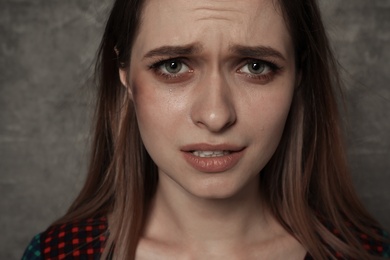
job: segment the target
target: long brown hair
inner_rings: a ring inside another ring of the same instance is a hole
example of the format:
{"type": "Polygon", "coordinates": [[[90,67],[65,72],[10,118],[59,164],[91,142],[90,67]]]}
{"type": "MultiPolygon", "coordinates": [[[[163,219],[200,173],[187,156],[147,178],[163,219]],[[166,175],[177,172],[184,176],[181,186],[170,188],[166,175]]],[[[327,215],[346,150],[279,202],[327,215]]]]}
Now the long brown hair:
{"type": "MultiPolygon", "coordinates": [[[[324,28],[316,0],[278,0],[294,44],[296,55],[296,65],[300,74],[300,83],[296,90],[282,139],[275,154],[261,173],[261,189],[272,212],[285,229],[297,238],[315,259],[328,259],[331,251],[338,251],[352,258],[371,258],[361,246],[350,226],[373,237],[378,238],[371,227],[378,227],[378,223],[371,217],[358,200],[352,185],[346,160],[336,96],[340,91],[340,81],[337,68],[324,28]],[[340,231],[340,239],[327,229],[327,224],[340,231]]],[[[150,200],[153,196],[158,182],[157,168],[143,146],[138,129],[134,107],[119,79],[118,68],[128,68],[131,57],[131,48],[141,22],[143,0],[116,0],[109,17],[99,50],[96,71],[98,94],[96,109],[96,122],[89,171],[85,185],[65,216],[58,220],[56,224],[84,218],[110,215],[109,238],[106,243],[105,256],[109,253],[116,259],[133,259],[142,231],[150,200]]]]}

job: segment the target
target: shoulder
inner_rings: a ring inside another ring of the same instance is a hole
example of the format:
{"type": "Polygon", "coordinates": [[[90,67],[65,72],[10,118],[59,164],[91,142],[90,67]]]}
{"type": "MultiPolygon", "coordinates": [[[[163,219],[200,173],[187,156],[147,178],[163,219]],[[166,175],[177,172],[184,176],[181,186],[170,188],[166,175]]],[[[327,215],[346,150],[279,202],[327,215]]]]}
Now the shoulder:
{"type": "Polygon", "coordinates": [[[98,259],[103,251],[105,242],[108,235],[107,223],[107,219],[103,217],[99,218],[91,218],[83,220],[74,221],[49,227],[46,231],[36,236],[27,248],[23,259],[74,259],[75,258],[98,259]],[[39,257],[33,258],[32,253],[39,255],[39,257]]]}
{"type": "Polygon", "coordinates": [[[372,238],[365,234],[360,234],[360,240],[362,243],[365,249],[370,253],[374,255],[381,256],[385,258],[390,258],[390,240],[389,233],[383,229],[375,228],[375,231],[378,236],[378,238],[372,238]]]}
{"type": "MultiPolygon", "coordinates": [[[[390,240],[389,233],[383,229],[378,227],[368,227],[367,231],[370,230],[369,234],[363,232],[353,225],[348,221],[344,223],[360,245],[363,250],[374,259],[390,258],[390,240]]],[[[338,229],[333,226],[330,221],[325,221],[321,218],[321,222],[327,230],[331,233],[337,238],[347,244],[350,244],[347,240],[338,229]]],[[[345,256],[345,255],[332,247],[321,238],[323,245],[327,248],[330,258],[335,259],[350,259],[350,257],[345,256]]],[[[306,260],[312,260],[314,259],[309,252],[304,259],[306,260]]]]}
{"type": "Polygon", "coordinates": [[[365,249],[371,254],[377,256],[381,256],[386,258],[390,258],[390,245],[389,234],[385,230],[377,228],[374,228],[375,232],[378,236],[379,237],[375,238],[371,237],[364,233],[358,232],[359,240],[365,249]]]}
{"type": "MultiPolygon", "coordinates": [[[[370,255],[377,256],[381,257],[390,258],[390,245],[389,234],[384,230],[380,228],[376,227],[371,227],[372,235],[367,234],[361,231],[353,225],[351,223],[347,223],[347,226],[349,226],[355,236],[362,246],[370,255]]],[[[340,235],[339,231],[337,229],[333,229],[332,232],[341,239],[344,239],[340,235]]]]}
{"type": "Polygon", "coordinates": [[[42,259],[42,256],[40,244],[40,234],[37,234],[31,241],[30,243],[25,250],[25,251],[22,257],[22,260],[37,260],[42,259]]]}
{"type": "MultiPolygon", "coordinates": [[[[365,233],[361,231],[353,225],[347,221],[347,225],[366,252],[373,256],[386,258],[390,258],[390,245],[389,234],[384,230],[380,228],[376,227],[370,227],[371,231],[372,231],[370,235],[365,233]]],[[[345,240],[338,230],[330,225],[327,226],[329,232],[330,231],[337,237],[341,240],[345,241],[345,240]]],[[[336,256],[340,256],[340,253],[334,252],[336,256]]]]}

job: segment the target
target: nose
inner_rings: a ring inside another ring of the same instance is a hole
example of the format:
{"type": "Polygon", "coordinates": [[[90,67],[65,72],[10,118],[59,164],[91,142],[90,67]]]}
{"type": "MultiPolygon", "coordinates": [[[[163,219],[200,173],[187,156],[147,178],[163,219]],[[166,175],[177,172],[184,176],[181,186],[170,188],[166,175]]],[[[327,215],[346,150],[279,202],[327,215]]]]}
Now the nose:
{"type": "Polygon", "coordinates": [[[195,89],[194,100],[191,109],[191,116],[192,122],[200,128],[204,128],[212,132],[216,133],[224,131],[236,123],[236,112],[230,87],[225,79],[218,72],[207,77],[199,83],[199,84],[195,89]]]}

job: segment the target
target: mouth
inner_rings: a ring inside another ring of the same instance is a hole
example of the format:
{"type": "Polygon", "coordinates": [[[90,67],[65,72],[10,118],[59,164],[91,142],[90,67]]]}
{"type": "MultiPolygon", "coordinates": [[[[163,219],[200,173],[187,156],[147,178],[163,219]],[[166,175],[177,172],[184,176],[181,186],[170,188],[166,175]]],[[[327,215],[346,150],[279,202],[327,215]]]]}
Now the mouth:
{"type": "Polygon", "coordinates": [[[199,171],[209,173],[223,172],[233,168],[241,159],[244,153],[245,147],[230,145],[223,144],[219,145],[199,144],[195,144],[186,146],[181,149],[186,160],[192,167],[199,171]]]}
{"type": "Polygon", "coordinates": [[[191,151],[191,153],[195,156],[204,158],[211,157],[218,157],[225,156],[231,154],[231,151],[224,150],[210,151],[203,151],[197,150],[195,151],[191,151]]]}
{"type": "Polygon", "coordinates": [[[212,144],[201,143],[197,144],[192,144],[181,147],[181,151],[186,152],[192,153],[196,156],[203,157],[214,157],[226,155],[236,152],[242,151],[245,147],[236,145],[228,144],[212,144]]]}

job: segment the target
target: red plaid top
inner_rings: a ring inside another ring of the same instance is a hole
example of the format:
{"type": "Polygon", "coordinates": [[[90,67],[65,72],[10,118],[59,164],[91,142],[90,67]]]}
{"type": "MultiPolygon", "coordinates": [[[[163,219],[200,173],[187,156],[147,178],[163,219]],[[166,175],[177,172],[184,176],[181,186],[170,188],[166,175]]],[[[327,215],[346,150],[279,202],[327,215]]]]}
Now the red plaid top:
{"type": "Polygon", "coordinates": [[[80,221],[50,227],[44,232],[34,237],[34,238],[26,250],[21,260],[39,260],[43,259],[52,260],[62,259],[93,260],[100,259],[108,233],[107,226],[107,219],[103,217],[101,218],[92,218],[80,221]]]}
{"type": "MultiPolygon", "coordinates": [[[[35,237],[27,248],[21,260],[40,260],[44,259],[51,260],[63,259],[68,260],[72,259],[81,260],[99,260],[104,249],[104,245],[108,235],[107,224],[107,219],[103,217],[101,218],[94,218],[65,224],[51,227],[49,229],[35,237]]],[[[385,258],[390,258],[390,245],[371,238],[364,234],[358,234],[359,239],[366,250],[373,255],[385,258]]],[[[348,259],[335,251],[333,256],[337,259],[348,259]]],[[[313,259],[308,253],[304,260],[313,259]]],[[[384,231],[378,230],[384,236],[388,237],[384,231]]],[[[329,229],[332,231],[337,235],[337,230],[329,229]]]]}

